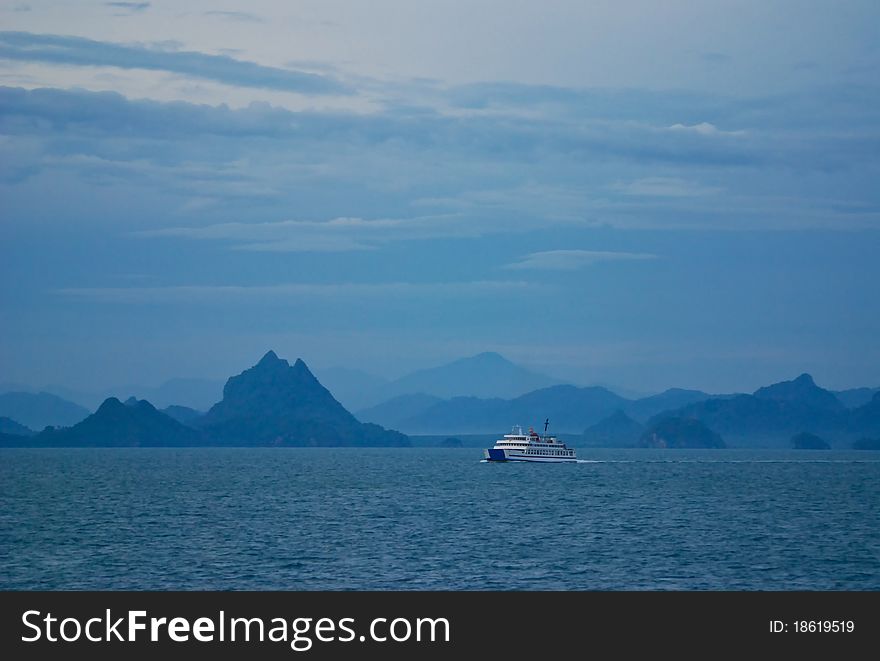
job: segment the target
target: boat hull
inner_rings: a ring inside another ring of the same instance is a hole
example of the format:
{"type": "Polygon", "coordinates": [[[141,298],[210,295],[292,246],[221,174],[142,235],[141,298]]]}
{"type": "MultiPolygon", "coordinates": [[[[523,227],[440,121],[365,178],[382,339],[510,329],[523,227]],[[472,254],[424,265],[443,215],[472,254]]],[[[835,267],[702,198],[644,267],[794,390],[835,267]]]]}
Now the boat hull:
{"type": "Polygon", "coordinates": [[[487,461],[494,462],[520,462],[543,463],[577,463],[577,457],[562,457],[552,456],[530,455],[509,452],[503,449],[491,448],[484,450],[484,456],[487,461]]]}

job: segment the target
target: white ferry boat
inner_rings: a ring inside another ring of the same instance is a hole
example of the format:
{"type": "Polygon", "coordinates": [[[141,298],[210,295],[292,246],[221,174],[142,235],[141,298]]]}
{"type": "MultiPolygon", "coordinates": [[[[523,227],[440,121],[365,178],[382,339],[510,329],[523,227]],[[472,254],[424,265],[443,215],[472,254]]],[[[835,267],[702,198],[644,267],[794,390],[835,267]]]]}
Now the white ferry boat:
{"type": "Polygon", "coordinates": [[[546,463],[569,462],[577,462],[575,450],[568,447],[554,436],[546,434],[549,423],[549,418],[544,425],[544,434],[540,435],[531,428],[526,435],[520,426],[515,426],[510,434],[505,434],[502,439],[497,440],[494,447],[489,449],[484,449],[484,456],[487,461],[521,461],[546,463]]]}

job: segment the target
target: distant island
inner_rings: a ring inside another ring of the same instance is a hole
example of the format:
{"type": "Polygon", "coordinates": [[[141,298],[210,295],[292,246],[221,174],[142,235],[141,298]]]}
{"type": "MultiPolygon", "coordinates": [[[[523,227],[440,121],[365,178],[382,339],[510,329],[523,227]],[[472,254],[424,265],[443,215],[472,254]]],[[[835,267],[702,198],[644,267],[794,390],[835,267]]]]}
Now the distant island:
{"type": "Polygon", "coordinates": [[[223,399],[212,407],[205,415],[195,421],[196,426],[214,443],[225,445],[319,446],[409,446],[409,437],[374,424],[361,423],[338,402],[319,382],[300,358],[292,366],[269,350],[255,366],[228,380],[223,390],[223,399]]]}
{"type": "Polygon", "coordinates": [[[107,447],[160,446],[181,447],[201,444],[202,437],[199,432],[178,422],[157,410],[147,400],[130,400],[125,404],[114,398],[107,398],[95,413],[70,428],[49,428],[31,438],[33,445],[52,447],[107,447]]]}

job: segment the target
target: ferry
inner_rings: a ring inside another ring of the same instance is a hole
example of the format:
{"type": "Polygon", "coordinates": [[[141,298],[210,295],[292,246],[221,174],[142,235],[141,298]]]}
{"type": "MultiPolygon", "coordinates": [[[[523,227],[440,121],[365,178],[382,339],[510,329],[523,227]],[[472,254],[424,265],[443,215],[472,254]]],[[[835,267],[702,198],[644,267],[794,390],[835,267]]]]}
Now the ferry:
{"type": "Polygon", "coordinates": [[[504,435],[502,439],[497,440],[493,448],[484,449],[484,456],[486,460],[491,462],[510,461],[519,461],[548,463],[577,462],[575,449],[567,448],[565,443],[560,442],[556,437],[547,433],[549,418],[544,422],[544,434],[540,435],[530,427],[527,434],[522,432],[522,426],[514,426],[511,433],[504,435]]]}

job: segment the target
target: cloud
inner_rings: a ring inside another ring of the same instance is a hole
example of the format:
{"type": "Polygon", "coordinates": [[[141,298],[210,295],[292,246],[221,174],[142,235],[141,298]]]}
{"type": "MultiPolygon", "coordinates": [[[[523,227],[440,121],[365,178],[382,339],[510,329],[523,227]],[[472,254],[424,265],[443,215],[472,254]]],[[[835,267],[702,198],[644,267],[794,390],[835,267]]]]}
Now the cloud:
{"type": "Polygon", "coordinates": [[[131,13],[144,11],[151,6],[151,2],[125,2],[118,1],[114,2],[105,2],[104,5],[112,8],[126,10],[131,13]]]}
{"type": "Polygon", "coordinates": [[[714,121],[727,118],[731,110],[736,108],[739,100],[717,94],[683,90],[674,91],[624,88],[584,88],[488,81],[455,86],[441,90],[441,94],[453,107],[480,111],[525,113],[574,121],[588,117],[608,123],[627,123],[632,128],[641,125],[645,127],[667,126],[672,123],[684,121],[698,123],[708,117],[714,121]]]}
{"type": "Polygon", "coordinates": [[[246,12],[234,11],[211,10],[204,12],[204,15],[238,22],[265,23],[264,19],[254,14],[246,12]]]}
{"type": "Polygon", "coordinates": [[[717,187],[705,186],[677,177],[646,177],[627,183],[615,183],[611,188],[627,195],[638,196],[663,197],[693,197],[717,194],[723,189],[717,187]]]}
{"type": "Polygon", "coordinates": [[[182,75],[214,81],[233,86],[260,88],[307,94],[325,94],[336,95],[353,93],[348,87],[330,76],[266,66],[221,55],[213,55],[192,51],[171,51],[152,49],[141,46],[99,41],[73,36],[41,35],[24,32],[0,32],[0,58],[19,61],[42,62],[65,65],[98,66],[165,71],[182,75]]]}
{"type": "Polygon", "coordinates": [[[707,122],[703,122],[693,125],[686,125],[679,123],[669,126],[668,130],[673,131],[694,133],[705,136],[730,136],[743,135],[746,133],[744,130],[728,131],[719,130],[715,125],[707,122]]]}
{"type": "MultiPolygon", "coordinates": [[[[211,133],[230,136],[267,136],[338,145],[345,152],[384,142],[401,149],[466,154],[468,161],[475,157],[503,163],[512,169],[546,158],[602,161],[611,158],[649,162],[746,165],[764,157],[748,143],[707,144],[703,141],[680,140],[674,131],[658,131],[652,126],[628,122],[586,121],[572,122],[541,118],[469,116],[449,116],[433,112],[402,116],[393,112],[357,113],[325,111],[295,112],[260,102],[235,111],[225,106],[209,106],[177,102],[165,103],[143,100],[130,100],[118,94],[50,89],[25,90],[0,87],[0,113],[36,119],[41,116],[68,130],[75,124],[107,135],[121,130],[138,135],[186,136],[211,133]]],[[[162,53],[170,58],[187,53],[162,53]]]]}
{"type": "MultiPolygon", "coordinates": [[[[84,215],[119,231],[170,229],[169,238],[214,241],[222,248],[244,251],[279,252],[375,250],[396,241],[512,234],[546,228],[731,229],[815,228],[848,229],[878,226],[877,213],[844,214],[838,210],[846,200],[876,209],[878,128],[870,113],[871,90],[837,95],[846,120],[835,126],[816,104],[805,106],[811,117],[799,119],[800,103],[763,100],[731,106],[723,115],[750,118],[763,127],[732,138],[685,129],[671,130],[657,118],[680,108],[675,94],[664,111],[643,110],[643,121],[601,119],[554,112],[527,117],[477,111],[401,113],[394,108],[361,113],[322,110],[294,111],[260,102],[242,108],[130,99],[114,92],[0,87],[0,185],[7,217],[31,218],[36,207],[62,225],[84,215]],[[130,213],[115,214],[113,205],[84,203],[106,199],[108,193],[127,199],[130,213]]],[[[729,119],[711,126],[745,126],[745,121],[729,119]]]]}
{"type": "Polygon", "coordinates": [[[372,283],[355,282],[322,284],[304,283],[288,283],[268,285],[184,285],[160,287],[111,287],[65,288],[56,290],[57,294],[68,298],[103,303],[135,304],[182,303],[263,303],[271,301],[282,302],[301,299],[335,299],[388,298],[436,296],[441,297],[476,297],[491,296],[505,292],[538,289],[538,285],[521,281],[478,280],[463,282],[394,282],[372,283]]]}
{"type": "MultiPolygon", "coordinates": [[[[259,223],[232,222],[198,227],[174,227],[134,232],[133,236],[141,238],[153,238],[172,237],[205,240],[225,241],[238,250],[257,252],[334,252],[375,249],[382,244],[394,241],[445,238],[473,238],[492,233],[491,229],[461,214],[447,214],[394,219],[365,219],[357,217],[340,217],[325,221],[307,221],[293,220],[259,223]]],[[[498,226],[495,231],[510,231],[508,226],[498,226]]]]}
{"type": "Polygon", "coordinates": [[[540,270],[573,271],[601,262],[622,261],[639,261],[656,259],[657,255],[645,253],[581,250],[552,250],[532,253],[526,256],[519,261],[506,265],[505,268],[515,270],[540,270]]]}

